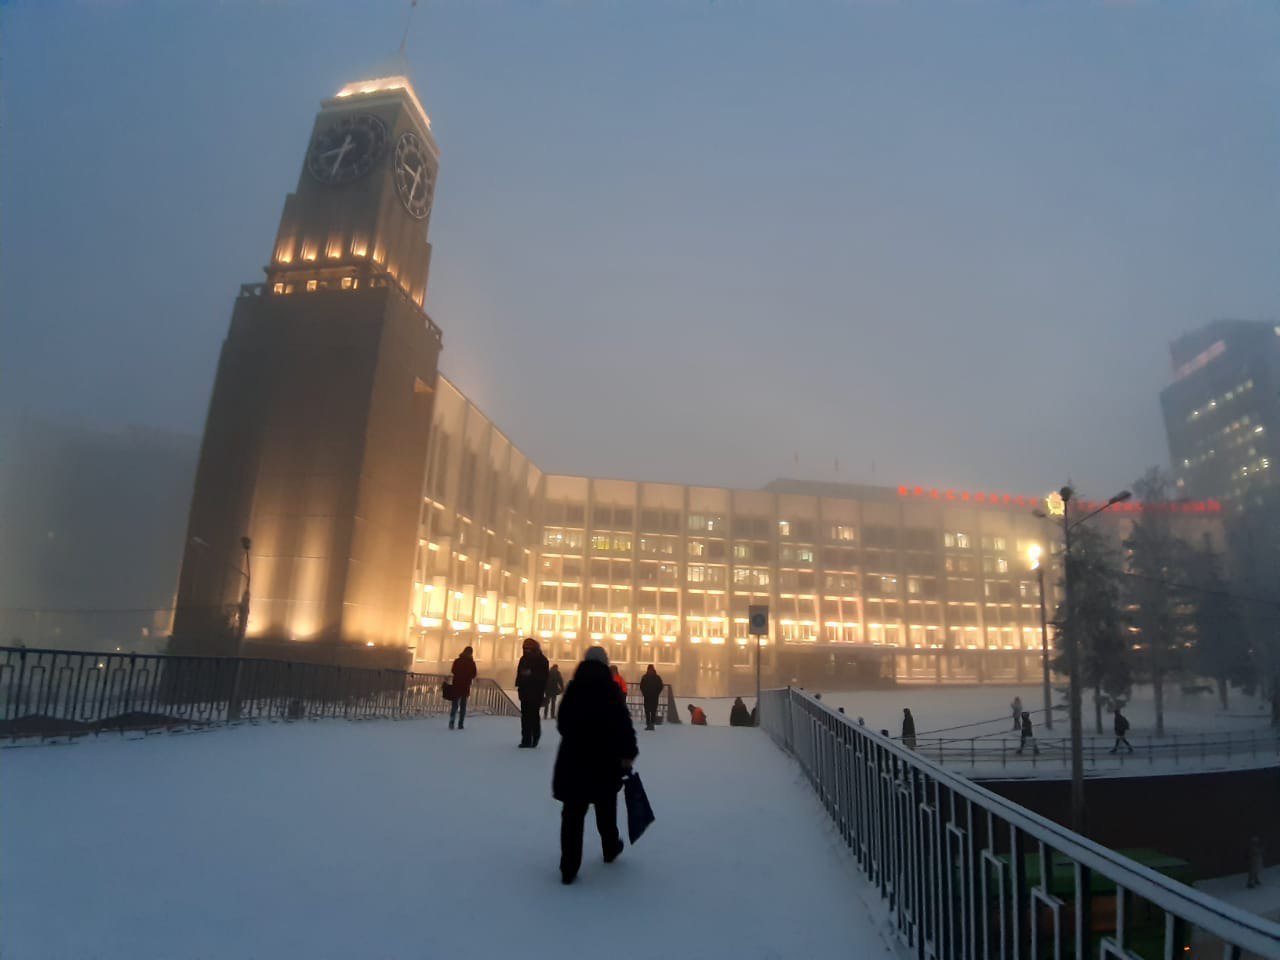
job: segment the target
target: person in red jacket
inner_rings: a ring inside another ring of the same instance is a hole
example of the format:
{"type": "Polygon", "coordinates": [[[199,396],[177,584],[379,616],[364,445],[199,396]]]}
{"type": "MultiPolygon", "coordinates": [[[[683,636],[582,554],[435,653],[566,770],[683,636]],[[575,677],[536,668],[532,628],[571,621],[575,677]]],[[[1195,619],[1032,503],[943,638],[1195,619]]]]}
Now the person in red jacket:
{"type": "Polygon", "coordinates": [[[612,678],[623,694],[625,698],[628,693],[628,684],[620,673],[616,665],[611,665],[612,678]]]}
{"type": "Polygon", "coordinates": [[[707,717],[704,711],[699,707],[690,703],[687,707],[690,713],[691,717],[690,721],[692,725],[698,725],[707,726],[707,717]]]}
{"type": "Polygon", "coordinates": [[[450,710],[449,729],[454,729],[456,720],[456,728],[460,730],[464,728],[467,703],[472,682],[477,677],[477,669],[473,656],[473,647],[467,646],[453,662],[451,669],[454,698],[450,710]]]}

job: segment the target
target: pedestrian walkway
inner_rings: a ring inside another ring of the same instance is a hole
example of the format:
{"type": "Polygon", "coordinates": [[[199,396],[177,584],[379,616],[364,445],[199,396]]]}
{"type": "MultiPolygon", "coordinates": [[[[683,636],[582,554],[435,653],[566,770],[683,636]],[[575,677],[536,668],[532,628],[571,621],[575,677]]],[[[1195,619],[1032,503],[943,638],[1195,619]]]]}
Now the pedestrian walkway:
{"type": "Polygon", "coordinates": [[[561,887],[557,870],[559,806],[550,797],[551,766],[558,737],[548,724],[538,751],[517,750],[518,721],[476,716],[461,733],[447,731],[445,720],[305,722],[0,750],[0,957],[144,960],[179,957],[326,958],[484,957],[757,958],[890,955],[880,928],[862,897],[875,901],[796,765],[757,730],[671,726],[640,735],[640,769],[659,820],[615,865],[602,865],[589,817],[587,857],[577,884],[561,887]]]}

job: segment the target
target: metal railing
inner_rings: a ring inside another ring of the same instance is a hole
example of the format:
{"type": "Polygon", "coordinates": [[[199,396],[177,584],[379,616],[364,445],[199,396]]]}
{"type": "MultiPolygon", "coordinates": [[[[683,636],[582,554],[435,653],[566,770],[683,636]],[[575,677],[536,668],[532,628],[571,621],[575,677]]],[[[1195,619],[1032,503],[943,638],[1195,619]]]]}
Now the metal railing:
{"type": "Polygon", "coordinates": [[[973,960],[1077,957],[1121,960],[1216,956],[1237,960],[1250,956],[1280,959],[1280,926],[1199,892],[1019,806],[827,708],[802,692],[786,688],[761,694],[761,724],[780,747],[795,756],[865,875],[888,905],[896,934],[920,959],[973,960]]]}
{"type": "MultiPolygon", "coordinates": [[[[673,688],[670,684],[665,684],[659,697],[658,722],[678,724],[681,722],[673,688]]],[[[626,701],[628,709],[635,723],[644,723],[644,701],[637,682],[633,682],[628,685],[626,701]]]]}
{"type": "MultiPolygon", "coordinates": [[[[1170,734],[1164,737],[1128,736],[1129,750],[1115,749],[1116,737],[1084,737],[1083,753],[1086,769],[1105,770],[1147,766],[1201,767],[1225,764],[1275,761],[1280,758],[1280,730],[1267,728],[1243,731],[1190,734],[1170,734]]],[[[1007,735],[961,738],[915,738],[915,752],[943,766],[989,771],[997,769],[1024,773],[1034,769],[1070,769],[1070,743],[1066,738],[1036,736],[1033,743],[1024,747],[1019,736],[1007,735]]]]}
{"type": "MultiPolygon", "coordinates": [[[[442,675],[257,659],[59,651],[0,647],[0,738],[70,736],[114,730],[205,726],[238,721],[402,718],[435,714],[449,709],[441,691],[442,675]]],[[[468,703],[471,711],[517,717],[519,710],[493,680],[476,680],[468,703]]]]}

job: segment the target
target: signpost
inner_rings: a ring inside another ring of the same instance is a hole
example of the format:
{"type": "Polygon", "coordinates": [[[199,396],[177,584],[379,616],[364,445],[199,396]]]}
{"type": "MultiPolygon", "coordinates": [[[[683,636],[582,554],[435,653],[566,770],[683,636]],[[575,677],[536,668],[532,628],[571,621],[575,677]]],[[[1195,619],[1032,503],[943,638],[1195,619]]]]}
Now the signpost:
{"type": "Polygon", "coordinates": [[[755,707],[756,723],[759,724],[760,712],[761,672],[761,657],[762,637],[767,636],[769,627],[769,605],[750,605],[748,611],[749,633],[756,638],[756,696],[755,707]]]}

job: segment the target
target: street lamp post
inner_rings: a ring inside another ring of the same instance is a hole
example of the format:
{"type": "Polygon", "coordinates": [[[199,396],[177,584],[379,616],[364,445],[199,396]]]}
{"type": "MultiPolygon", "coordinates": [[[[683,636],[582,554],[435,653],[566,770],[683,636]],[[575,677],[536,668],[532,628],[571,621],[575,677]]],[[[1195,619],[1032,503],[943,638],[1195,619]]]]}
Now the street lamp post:
{"type": "Polygon", "coordinates": [[[1049,650],[1048,646],[1044,567],[1040,560],[1042,552],[1038,545],[1033,545],[1029,551],[1031,566],[1037,575],[1042,643],[1042,675],[1044,715],[1044,725],[1047,730],[1053,729],[1049,650]]]}
{"type": "Polygon", "coordinates": [[[1050,514],[1061,517],[1064,541],[1063,570],[1064,600],[1064,614],[1062,626],[1068,661],[1071,757],[1071,826],[1076,833],[1083,833],[1085,822],[1080,665],[1078,641],[1074,631],[1072,598],[1073,578],[1071,548],[1072,530],[1115,504],[1130,499],[1131,493],[1126,490],[1112,497],[1104,504],[1082,517],[1072,520],[1070,514],[1070,503],[1075,493],[1070,486],[1064,486],[1058,493],[1058,505],[1050,504],[1050,514]]]}

